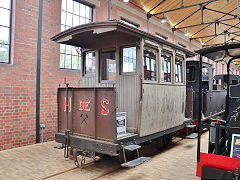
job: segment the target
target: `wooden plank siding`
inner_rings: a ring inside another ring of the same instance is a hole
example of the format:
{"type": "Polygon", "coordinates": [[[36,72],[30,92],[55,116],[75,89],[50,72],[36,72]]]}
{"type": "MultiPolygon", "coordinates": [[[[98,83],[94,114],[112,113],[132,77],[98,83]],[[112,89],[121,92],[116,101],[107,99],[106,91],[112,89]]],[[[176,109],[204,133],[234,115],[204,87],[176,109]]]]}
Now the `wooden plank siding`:
{"type": "Polygon", "coordinates": [[[185,100],[186,86],[169,85],[153,84],[143,84],[143,92],[142,112],[142,116],[140,132],[140,136],[144,136],[159,132],[179,125],[183,124],[184,120],[185,110],[185,100]]]}

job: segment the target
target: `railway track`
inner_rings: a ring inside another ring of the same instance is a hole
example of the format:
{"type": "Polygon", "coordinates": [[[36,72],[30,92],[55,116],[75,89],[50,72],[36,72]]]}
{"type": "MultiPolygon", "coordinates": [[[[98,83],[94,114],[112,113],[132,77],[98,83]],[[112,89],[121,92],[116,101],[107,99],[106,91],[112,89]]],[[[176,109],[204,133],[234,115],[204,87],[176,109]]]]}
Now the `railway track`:
{"type": "MultiPolygon", "coordinates": [[[[151,156],[151,158],[152,158],[157,155],[157,154],[162,153],[168,150],[169,149],[174,147],[178,143],[183,140],[185,139],[181,138],[175,138],[177,139],[173,139],[173,143],[165,148],[164,148],[161,150],[157,150],[153,147],[152,146],[149,148],[155,149],[147,156],[151,156]]],[[[77,169],[79,169],[79,167],[74,167],[60,172],[43,177],[42,177],[37,180],[47,180],[53,178],[55,178],[66,173],[69,173],[77,169]]],[[[121,170],[122,169],[120,165],[119,167],[116,168],[106,172],[100,174],[94,177],[87,179],[90,180],[95,180],[103,177],[110,174],[115,173],[121,170]]],[[[95,164],[92,162],[90,162],[84,165],[85,168],[90,168],[95,164]]],[[[99,160],[101,161],[97,161],[96,163],[100,163],[103,161],[99,160]]],[[[142,153],[145,154],[144,149],[142,153]]]]}

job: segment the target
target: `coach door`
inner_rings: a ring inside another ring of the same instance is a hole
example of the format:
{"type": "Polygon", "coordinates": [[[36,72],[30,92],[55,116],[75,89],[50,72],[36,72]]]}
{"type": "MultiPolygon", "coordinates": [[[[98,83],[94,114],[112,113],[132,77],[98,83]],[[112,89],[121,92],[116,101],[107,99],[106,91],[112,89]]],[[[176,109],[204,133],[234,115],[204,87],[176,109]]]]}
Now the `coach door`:
{"type": "Polygon", "coordinates": [[[137,73],[137,57],[138,49],[134,44],[133,46],[129,46],[121,47],[120,50],[120,71],[118,87],[118,111],[121,112],[127,112],[127,132],[137,133],[137,130],[138,113],[139,108],[140,90],[140,80],[141,80],[137,73]]]}

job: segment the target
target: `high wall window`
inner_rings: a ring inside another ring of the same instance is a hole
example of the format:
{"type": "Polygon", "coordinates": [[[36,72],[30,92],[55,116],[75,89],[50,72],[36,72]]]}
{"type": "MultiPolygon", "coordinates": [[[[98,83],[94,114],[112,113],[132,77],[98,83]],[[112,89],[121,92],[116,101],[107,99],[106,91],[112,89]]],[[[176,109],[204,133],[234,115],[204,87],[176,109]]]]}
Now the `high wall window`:
{"type": "Polygon", "coordinates": [[[144,80],[146,80],[157,81],[156,76],[156,52],[149,49],[144,49],[144,80]]]}
{"type": "Polygon", "coordinates": [[[183,59],[184,58],[176,57],[175,62],[175,82],[178,83],[183,83],[183,59]]]}
{"type": "Polygon", "coordinates": [[[136,47],[129,47],[127,48],[123,48],[122,52],[123,56],[123,72],[136,72],[136,47]]]}
{"type": "MultiPolygon", "coordinates": [[[[75,26],[92,22],[92,7],[89,6],[81,3],[77,0],[62,0],[61,17],[61,31],[63,31],[70,28],[75,26]]],[[[80,69],[81,65],[80,64],[80,58],[81,54],[79,53],[80,51],[76,49],[77,48],[72,46],[66,45],[62,45],[61,43],[60,48],[60,68],[67,69],[80,69]]]]}
{"type": "Polygon", "coordinates": [[[9,63],[10,52],[11,40],[11,34],[10,36],[11,30],[11,0],[4,0],[0,2],[0,63],[9,63]]]}
{"type": "Polygon", "coordinates": [[[172,56],[166,53],[163,53],[161,57],[162,69],[162,77],[161,75],[162,80],[160,81],[165,82],[171,82],[171,66],[172,56]]]}

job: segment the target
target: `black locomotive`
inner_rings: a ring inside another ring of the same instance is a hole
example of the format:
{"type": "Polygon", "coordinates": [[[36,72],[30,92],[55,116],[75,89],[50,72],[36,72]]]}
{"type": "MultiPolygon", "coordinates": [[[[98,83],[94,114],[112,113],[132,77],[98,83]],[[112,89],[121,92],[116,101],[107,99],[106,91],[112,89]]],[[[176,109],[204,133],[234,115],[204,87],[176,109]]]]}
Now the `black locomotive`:
{"type": "MultiPolygon", "coordinates": [[[[224,112],[225,106],[225,98],[227,93],[225,89],[218,85],[214,84],[213,71],[212,65],[208,63],[203,63],[202,66],[202,84],[203,82],[202,91],[203,89],[202,96],[202,118],[205,119],[209,119],[211,115],[212,116],[215,116],[220,114],[224,112]],[[218,88],[215,87],[218,86],[218,88]]],[[[198,98],[199,94],[199,61],[187,61],[186,64],[187,91],[185,92],[187,93],[186,100],[186,111],[185,113],[187,118],[189,118],[193,119],[195,124],[197,124],[199,100],[198,98]]]]}

